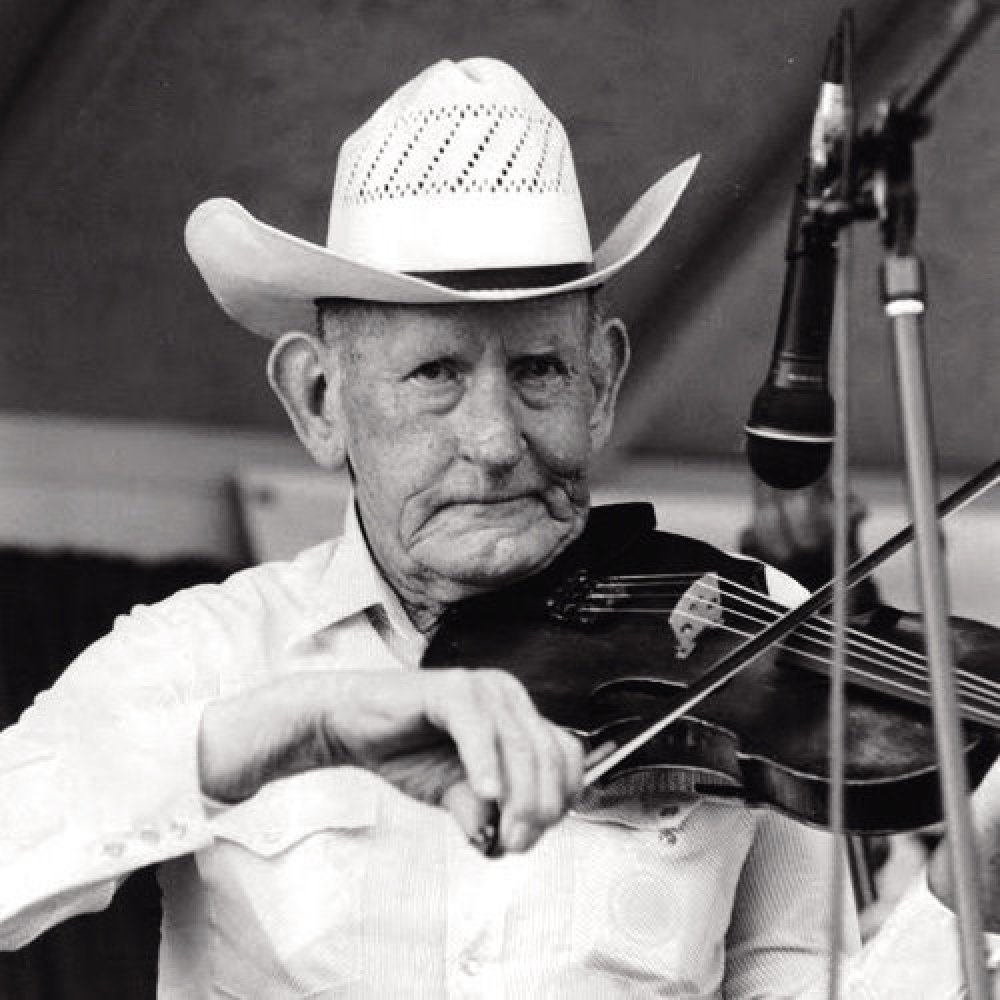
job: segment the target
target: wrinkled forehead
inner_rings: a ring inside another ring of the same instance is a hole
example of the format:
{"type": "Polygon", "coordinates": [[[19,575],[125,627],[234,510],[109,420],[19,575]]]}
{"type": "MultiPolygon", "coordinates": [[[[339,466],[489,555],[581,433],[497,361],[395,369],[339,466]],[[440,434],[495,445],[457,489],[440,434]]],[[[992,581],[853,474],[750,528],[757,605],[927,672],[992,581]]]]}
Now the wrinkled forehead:
{"type": "Polygon", "coordinates": [[[597,301],[594,292],[576,292],[561,295],[521,301],[423,305],[406,305],[339,299],[326,299],[317,303],[320,333],[328,342],[337,341],[348,348],[354,343],[377,341],[386,346],[395,342],[435,340],[473,343],[497,339],[512,342],[554,339],[563,344],[587,344],[590,331],[596,319],[597,301]]]}

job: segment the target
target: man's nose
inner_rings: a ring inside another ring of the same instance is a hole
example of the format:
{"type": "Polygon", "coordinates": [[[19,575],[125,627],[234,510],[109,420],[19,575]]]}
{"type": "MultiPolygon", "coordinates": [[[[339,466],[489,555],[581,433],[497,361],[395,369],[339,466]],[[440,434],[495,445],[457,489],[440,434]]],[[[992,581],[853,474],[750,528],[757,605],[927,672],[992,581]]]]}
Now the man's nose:
{"type": "Polygon", "coordinates": [[[457,415],[460,422],[459,435],[462,458],[495,471],[503,471],[516,465],[524,453],[526,444],[515,403],[504,380],[499,378],[487,378],[470,387],[461,413],[457,415]]]}

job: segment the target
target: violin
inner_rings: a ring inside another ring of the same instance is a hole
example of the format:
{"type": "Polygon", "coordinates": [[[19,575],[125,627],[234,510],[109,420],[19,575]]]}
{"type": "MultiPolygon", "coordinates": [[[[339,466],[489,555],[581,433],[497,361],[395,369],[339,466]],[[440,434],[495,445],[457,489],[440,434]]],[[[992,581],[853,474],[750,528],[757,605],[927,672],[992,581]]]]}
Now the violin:
{"type": "MultiPolygon", "coordinates": [[[[579,735],[588,747],[626,744],[665,714],[735,649],[786,617],[787,609],[766,595],[763,567],[688,538],[656,531],[650,504],[628,504],[593,508],[584,535],[540,575],[504,590],[462,602],[447,611],[423,659],[425,668],[494,666],[520,678],[543,716],[579,735]]],[[[829,826],[828,698],[832,624],[813,613],[608,771],[601,784],[740,798],[752,805],[768,805],[812,825],[829,826]]],[[[930,709],[929,681],[918,616],[881,605],[853,619],[847,643],[845,831],[864,834],[906,831],[937,822],[943,813],[930,709]]],[[[952,618],[967,767],[971,784],[980,781],[1000,750],[1000,630],[968,619],[952,618]]]]}

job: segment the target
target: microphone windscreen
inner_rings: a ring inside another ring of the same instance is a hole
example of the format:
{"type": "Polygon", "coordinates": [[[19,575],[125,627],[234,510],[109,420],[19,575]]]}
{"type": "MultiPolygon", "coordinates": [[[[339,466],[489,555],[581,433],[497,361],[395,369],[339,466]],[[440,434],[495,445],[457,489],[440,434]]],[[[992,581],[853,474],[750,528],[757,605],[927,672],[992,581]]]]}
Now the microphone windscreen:
{"type": "Polygon", "coordinates": [[[763,437],[748,432],[747,439],[748,461],[755,475],[766,484],[776,489],[789,490],[805,488],[818,480],[825,472],[829,464],[832,452],[832,443],[803,442],[763,437]]]}
{"type": "Polygon", "coordinates": [[[746,426],[749,464],[759,479],[776,489],[800,489],[818,480],[828,466],[831,458],[834,415],[833,401],[828,391],[820,388],[792,389],[765,383],[753,400],[750,417],[746,426]]]}

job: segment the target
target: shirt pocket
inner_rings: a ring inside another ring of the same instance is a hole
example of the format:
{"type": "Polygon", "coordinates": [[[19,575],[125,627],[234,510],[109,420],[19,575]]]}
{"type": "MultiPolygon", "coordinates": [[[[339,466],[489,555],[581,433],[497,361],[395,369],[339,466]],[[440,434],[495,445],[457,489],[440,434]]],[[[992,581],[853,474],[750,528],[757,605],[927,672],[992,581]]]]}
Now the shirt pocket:
{"type": "Polygon", "coordinates": [[[658,984],[651,996],[711,994],[721,972],[723,941],[712,915],[716,887],[693,859],[702,847],[689,842],[705,803],[691,796],[669,796],[639,804],[595,806],[575,816],[577,828],[574,868],[576,889],[573,906],[573,960],[598,976],[608,969],[627,979],[658,984]]]}
{"type": "Polygon", "coordinates": [[[209,909],[215,932],[214,975],[223,995],[248,998],[264,996],[283,999],[324,994],[357,981],[361,974],[365,888],[378,815],[378,792],[370,775],[351,769],[324,769],[270,783],[251,799],[217,814],[211,822],[217,840],[207,852],[203,872],[210,885],[209,909]]]}

